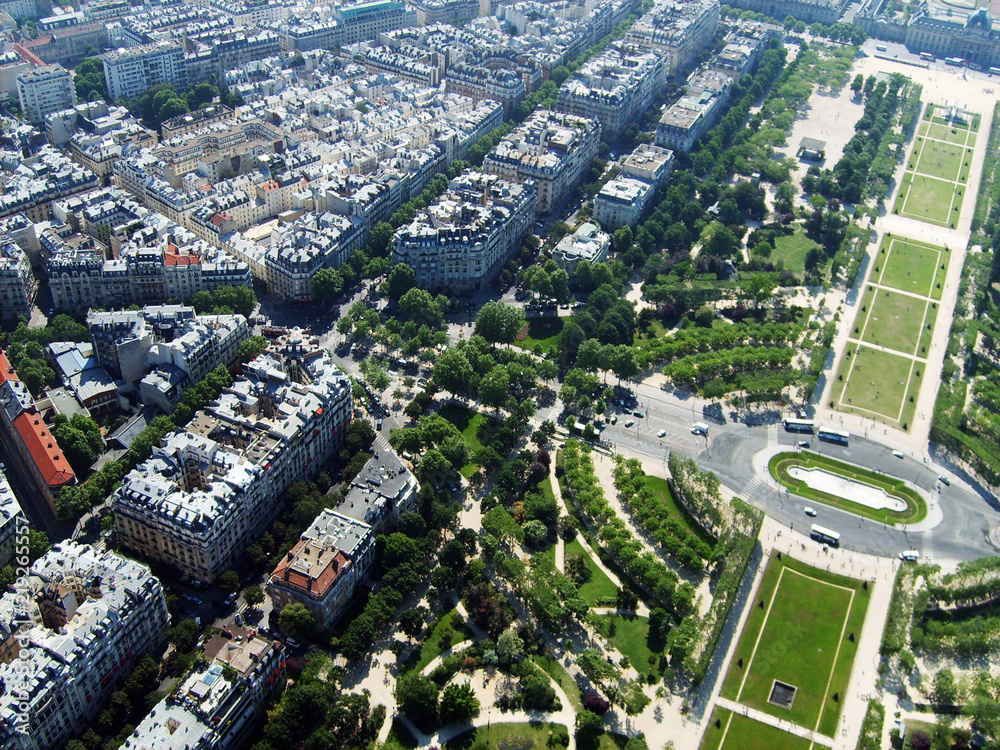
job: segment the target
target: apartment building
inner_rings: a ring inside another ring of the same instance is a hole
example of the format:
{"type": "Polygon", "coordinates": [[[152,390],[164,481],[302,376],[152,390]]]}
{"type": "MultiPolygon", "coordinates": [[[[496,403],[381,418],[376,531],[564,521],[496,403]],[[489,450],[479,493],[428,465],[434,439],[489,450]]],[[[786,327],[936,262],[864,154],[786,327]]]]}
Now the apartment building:
{"type": "Polygon", "coordinates": [[[122,746],[126,750],[164,750],[181,747],[202,750],[234,750],[244,745],[259,722],[272,695],[283,690],[286,683],[285,654],[281,643],[256,636],[237,642],[216,636],[207,645],[205,651],[206,662],[197,664],[172,694],[163,699],[140,723],[122,746]]]}
{"type": "Polygon", "coordinates": [[[222,104],[216,103],[164,121],[161,125],[162,140],[168,141],[174,138],[191,134],[217,123],[230,122],[235,121],[235,110],[222,104]]]}
{"type": "Polygon", "coordinates": [[[374,557],[373,534],[371,526],[330,509],[324,509],[270,574],[266,587],[276,613],[291,603],[300,603],[314,615],[318,631],[326,631],[334,625],[347,607],[356,588],[370,569],[374,557]]]}
{"type": "Polygon", "coordinates": [[[169,620],[163,589],[148,567],[126,557],[64,540],[32,565],[29,573],[0,599],[0,636],[4,641],[0,680],[5,689],[0,694],[0,746],[17,750],[50,750],[89,728],[136,662],[160,640],[169,620]]]}
{"type": "Polygon", "coordinates": [[[634,225],[641,217],[659,187],[668,184],[673,166],[674,158],[672,150],[642,143],[622,161],[622,174],[604,184],[595,199],[594,218],[609,232],[621,227],[634,225]]]}
{"type": "Polygon", "coordinates": [[[481,14],[480,0],[411,0],[411,5],[416,11],[416,25],[425,26],[437,24],[447,24],[459,26],[477,17],[481,14]]]}
{"type": "MultiPolygon", "coordinates": [[[[0,567],[4,567],[14,560],[18,547],[17,535],[19,531],[23,532],[27,527],[27,520],[5,474],[0,470],[0,567]]],[[[23,541],[21,545],[23,554],[23,541]]]]}
{"type": "Polygon", "coordinates": [[[781,20],[790,15],[809,24],[818,23],[829,25],[836,23],[839,19],[847,4],[846,0],[735,0],[730,4],[735,7],[762,13],[776,19],[781,20]]]}
{"type": "MultiPolygon", "coordinates": [[[[419,491],[418,481],[392,450],[379,450],[355,477],[344,500],[333,509],[324,509],[270,575],[267,587],[276,612],[289,603],[301,603],[313,613],[320,631],[331,628],[343,613],[359,583],[365,579],[374,560],[374,538],[396,522],[401,514],[415,509],[419,491]]],[[[294,352],[302,341],[301,333],[293,331],[279,346],[294,352]]]]}
{"type": "Polygon", "coordinates": [[[250,337],[250,329],[244,315],[202,315],[184,322],[169,340],[161,340],[152,345],[146,355],[146,364],[155,368],[165,365],[176,367],[186,374],[190,383],[197,383],[220,364],[228,366],[235,362],[239,345],[250,337]]]}
{"type": "Polygon", "coordinates": [[[409,224],[399,228],[393,238],[393,263],[407,263],[415,270],[417,285],[423,288],[459,293],[483,289],[498,276],[504,265],[517,250],[524,235],[529,231],[534,220],[536,190],[530,178],[519,184],[487,174],[469,171],[453,179],[447,191],[409,224]]]}
{"type": "Polygon", "coordinates": [[[281,495],[292,482],[312,476],[344,441],[352,414],[350,382],[325,352],[310,359],[283,360],[272,354],[264,354],[243,367],[243,376],[183,428],[168,435],[146,461],[128,474],[114,496],[115,525],[123,544],[150,559],[158,560],[200,580],[211,581],[233,564],[281,511],[281,495]]]}
{"type": "Polygon", "coordinates": [[[447,91],[467,96],[477,103],[484,100],[494,100],[503,105],[505,117],[512,117],[527,92],[524,78],[517,71],[500,68],[492,68],[479,64],[458,62],[448,68],[445,79],[447,91]]]}
{"type": "Polygon", "coordinates": [[[569,195],[597,154],[601,135],[601,126],[599,122],[574,115],[542,110],[535,113],[498,143],[486,157],[482,166],[484,171],[514,182],[533,181],[537,196],[536,210],[539,215],[547,214],[569,195]]]}
{"type": "Polygon", "coordinates": [[[56,148],[46,144],[29,157],[19,159],[14,163],[0,164],[0,173],[3,179],[4,191],[0,196],[0,219],[22,213],[34,223],[49,220],[52,201],[99,187],[100,180],[94,173],[81,167],[56,148]]]}
{"type": "Polygon", "coordinates": [[[660,147],[689,152],[697,140],[714,125],[726,107],[732,86],[732,78],[727,72],[711,69],[702,69],[692,74],[688,81],[686,93],[675,102],[665,106],[654,139],[655,144],[660,147]]]}
{"type": "Polygon", "coordinates": [[[341,29],[337,20],[314,9],[309,15],[302,17],[294,15],[278,26],[277,31],[280,37],[280,46],[283,51],[297,51],[302,52],[319,49],[335,49],[339,47],[342,41],[341,29]]]}
{"type": "Polygon", "coordinates": [[[157,43],[122,49],[102,55],[107,89],[110,99],[116,101],[121,97],[128,99],[134,98],[154,86],[163,83],[172,84],[180,92],[188,87],[188,75],[183,44],[175,42],[165,41],[157,43]]]}
{"type": "Polygon", "coordinates": [[[53,512],[55,508],[55,499],[62,488],[76,483],[76,476],[41,416],[33,398],[24,383],[20,381],[5,354],[0,352],[0,442],[7,459],[7,473],[17,477],[21,486],[34,490],[26,501],[35,505],[31,510],[36,517],[53,512]]]}
{"type": "Polygon", "coordinates": [[[576,231],[563,237],[554,249],[552,255],[553,260],[562,268],[572,273],[580,261],[587,261],[591,263],[596,263],[606,259],[610,245],[610,237],[595,224],[587,222],[579,227],[576,231]]]}
{"type": "Polygon", "coordinates": [[[46,117],[51,114],[71,107],[76,104],[76,96],[72,73],[58,64],[38,67],[23,73],[17,77],[17,89],[21,110],[28,121],[36,125],[44,125],[46,117]]]}
{"type": "Polygon", "coordinates": [[[225,248],[248,266],[253,276],[266,285],[270,293],[288,301],[308,301],[313,298],[312,278],[318,270],[325,267],[338,267],[352,254],[363,246],[367,233],[364,220],[357,215],[347,217],[329,213],[318,214],[309,212],[285,223],[270,227],[269,233],[257,232],[253,238],[238,233],[225,239],[225,248]]]}
{"type": "Polygon", "coordinates": [[[693,67],[698,55],[711,44],[718,30],[720,18],[720,0],[659,0],[651,10],[638,19],[626,33],[625,43],[665,56],[668,66],[667,75],[677,77],[693,67]]]}
{"type": "MultiPolygon", "coordinates": [[[[24,73],[30,72],[33,68],[32,64],[21,57],[15,50],[11,49],[0,53],[0,100],[9,101],[16,100],[18,96],[17,78],[24,73]]],[[[0,3],[0,8],[5,4],[0,3]]]]}
{"type": "Polygon", "coordinates": [[[416,15],[414,11],[407,8],[406,4],[397,0],[374,0],[370,2],[341,6],[334,9],[333,16],[342,29],[342,44],[349,45],[378,38],[380,33],[415,25],[416,15]]]}
{"type": "Polygon", "coordinates": [[[16,323],[19,317],[30,319],[31,311],[38,288],[38,281],[32,272],[31,264],[28,254],[15,242],[0,238],[0,321],[7,323],[16,323]]]}
{"type": "Polygon", "coordinates": [[[640,54],[626,50],[610,49],[587,63],[576,72],[573,78],[563,83],[557,95],[557,110],[599,121],[602,126],[602,135],[610,142],[617,138],[629,123],[633,123],[651,104],[664,87],[667,68],[664,58],[654,53],[640,54]]]}

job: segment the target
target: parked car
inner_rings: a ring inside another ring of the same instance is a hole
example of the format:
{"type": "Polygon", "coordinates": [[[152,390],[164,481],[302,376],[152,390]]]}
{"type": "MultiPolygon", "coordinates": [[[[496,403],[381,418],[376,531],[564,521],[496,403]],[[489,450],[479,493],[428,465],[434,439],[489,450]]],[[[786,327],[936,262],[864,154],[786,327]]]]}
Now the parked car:
{"type": "Polygon", "coordinates": [[[638,418],[644,418],[644,415],[645,416],[643,412],[638,410],[633,412],[633,416],[637,417],[638,418]]]}
{"type": "Polygon", "coordinates": [[[635,421],[630,419],[626,421],[624,426],[627,428],[633,426],[635,423],[635,421]]]}
{"type": "Polygon", "coordinates": [[[806,448],[806,449],[810,447],[810,442],[805,440],[802,440],[797,442],[797,447],[802,448],[806,448]]]}
{"type": "Polygon", "coordinates": [[[237,613],[235,616],[234,620],[235,624],[239,627],[243,627],[244,622],[241,614],[237,613]]]}
{"type": "Polygon", "coordinates": [[[666,435],[666,431],[661,429],[657,434],[658,437],[662,438],[666,435]]]}
{"type": "Polygon", "coordinates": [[[613,415],[611,418],[611,424],[616,424],[618,420],[618,419],[617,415],[613,415]]]}

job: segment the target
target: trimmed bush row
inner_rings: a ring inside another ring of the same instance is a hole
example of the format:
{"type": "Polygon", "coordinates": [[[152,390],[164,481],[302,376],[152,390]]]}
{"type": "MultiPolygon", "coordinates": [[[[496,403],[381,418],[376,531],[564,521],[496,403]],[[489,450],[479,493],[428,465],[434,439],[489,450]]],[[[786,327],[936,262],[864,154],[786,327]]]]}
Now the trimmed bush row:
{"type": "Polygon", "coordinates": [[[632,512],[644,530],[658,542],[664,553],[676,559],[681,564],[695,572],[701,572],[712,555],[712,547],[690,531],[680,519],[666,516],[664,505],[647,485],[646,475],[637,459],[626,459],[616,454],[615,483],[623,502],[632,512]]]}

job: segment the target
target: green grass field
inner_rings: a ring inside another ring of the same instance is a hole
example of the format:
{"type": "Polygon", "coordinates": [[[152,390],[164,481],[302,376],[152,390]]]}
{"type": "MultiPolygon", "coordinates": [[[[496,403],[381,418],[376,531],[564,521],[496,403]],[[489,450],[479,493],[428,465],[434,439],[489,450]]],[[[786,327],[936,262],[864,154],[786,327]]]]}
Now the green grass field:
{"type": "Polygon", "coordinates": [[[776,237],[774,241],[775,247],[769,259],[772,263],[776,263],[781,260],[785,269],[801,275],[805,269],[805,258],[811,248],[822,248],[819,244],[806,236],[802,226],[796,225],[793,234],[776,237]]]}
{"type": "MultiPolygon", "coordinates": [[[[477,746],[497,747],[500,742],[509,737],[526,737],[533,741],[533,747],[541,748],[546,746],[551,732],[559,728],[566,729],[564,725],[552,723],[538,722],[528,723],[491,723],[487,726],[472,729],[457,736],[443,744],[443,750],[468,750],[477,746]]],[[[568,731],[573,731],[571,726],[568,731]]]]}
{"type": "Polygon", "coordinates": [[[700,750],[808,750],[813,746],[810,741],[776,728],[733,713],[727,709],[716,708],[713,712],[707,729],[700,745],[700,750]]]}
{"type": "Polygon", "coordinates": [[[917,219],[940,226],[950,226],[958,221],[958,209],[961,204],[961,196],[957,194],[962,188],[953,182],[925,175],[909,172],[905,175],[896,211],[900,216],[917,219]]]}
{"type": "Polygon", "coordinates": [[[543,353],[548,353],[556,349],[560,334],[565,324],[570,318],[534,318],[527,323],[528,330],[527,335],[523,340],[515,340],[514,345],[534,352],[536,346],[540,346],[543,353]]]}
{"type": "Polygon", "coordinates": [[[771,475],[791,492],[809,501],[822,503],[884,523],[915,523],[926,517],[927,507],[921,495],[906,485],[904,481],[884,474],[877,474],[862,467],[840,461],[809,451],[779,453],[770,459],[768,468],[771,475]],[[800,479],[790,475],[788,470],[795,466],[820,469],[882,489],[888,494],[906,503],[906,511],[895,511],[887,509],[877,510],[813,488],[800,479]]]}
{"type": "Polygon", "coordinates": [[[883,240],[871,274],[870,279],[881,285],[940,300],[950,255],[945,248],[904,239],[886,236],[883,240]]]}
{"type": "MultiPolygon", "coordinates": [[[[439,413],[448,421],[455,425],[463,435],[474,455],[484,448],[479,436],[480,430],[485,429],[487,422],[486,416],[457,404],[447,404],[441,408],[439,413]]],[[[480,469],[478,464],[470,462],[461,468],[461,473],[468,479],[480,469]]]]}
{"type": "Polygon", "coordinates": [[[961,167],[966,156],[965,146],[933,139],[926,139],[915,162],[911,160],[910,167],[918,173],[932,176],[952,181],[957,181],[961,167]]]}
{"type": "Polygon", "coordinates": [[[862,341],[879,345],[909,355],[913,355],[917,347],[929,301],[886,290],[878,290],[872,301],[862,334],[862,341]]]}
{"type": "Polygon", "coordinates": [[[908,390],[912,389],[911,376],[915,370],[914,365],[921,366],[911,358],[851,343],[847,344],[852,356],[844,358],[840,370],[835,395],[839,392],[837,408],[857,410],[881,416],[893,423],[908,421],[900,415],[908,390]]]}
{"type": "Polygon", "coordinates": [[[921,130],[920,135],[933,139],[947,142],[964,147],[969,143],[970,139],[974,144],[975,138],[975,134],[968,130],[956,128],[934,123],[926,122],[921,125],[921,130]]]}
{"type": "Polygon", "coordinates": [[[722,687],[722,696],[829,736],[835,733],[870,593],[863,582],[821,571],[785,556],[781,559],[772,558],[752,602],[753,606],[722,687]],[[768,701],[775,679],[797,688],[792,706],[786,709],[768,701]]]}
{"type": "Polygon", "coordinates": [[[532,661],[544,671],[563,689],[574,709],[578,711],[582,710],[582,693],[578,684],[559,661],[544,654],[537,654],[531,657],[532,661]]]}
{"type": "Polygon", "coordinates": [[[452,609],[439,618],[428,637],[422,646],[419,657],[414,668],[419,672],[444,651],[441,639],[442,634],[449,630],[454,631],[455,634],[452,639],[452,644],[465,640],[472,635],[456,610],[452,609]]]}
{"type": "Polygon", "coordinates": [[[641,676],[645,677],[652,673],[661,677],[667,666],[663,653],[663,643],[653,650],[649,638],[649,621],[646,617],[613,615],[603,615],[603,619],[614,625],[610,639],[613,645],[622,653],[641,676]]]}
{"type": "Polygon", "coordinates": [[[580,555],[586,560],[591,574],[589,580],[579,587],[579,594],[587,604],[593,607],[600,599],[608,597],[617,597],[618,589],[614,582],[606,575],[585,550],[579,536],[565,544],[565,555],[580,555]]]}

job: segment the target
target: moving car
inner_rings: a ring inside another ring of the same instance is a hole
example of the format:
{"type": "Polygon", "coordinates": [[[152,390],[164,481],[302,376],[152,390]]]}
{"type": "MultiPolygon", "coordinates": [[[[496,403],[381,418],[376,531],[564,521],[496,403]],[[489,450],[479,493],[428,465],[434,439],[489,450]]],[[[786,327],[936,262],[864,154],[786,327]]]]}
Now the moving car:
{"type": "Polygon", "coordinates": [[[950,485],[950,481],[947,477],[943,475],[939,475],[937,478],[940,482],[946,485],[950,485]]]}
{"type": "Polygon", "coordinates": [[[808,506],[804,508],[804,511],[806,515],[811,517],[815,517],[818,515],[816,511],[811,507],[808,506]]]}
{"type": "Polygon", "coordinates": [[[894,456],[901,459],[905,457],[903,452],[898,450],[895,450],[892,452],[893,456],[894,456]]]}
{"type": "Polygon", "coordinates": [[[802,440],[797,442],[797,447],[802,448],[809,448],[810,446],[810,442],[805,440],[802,440]]]}

